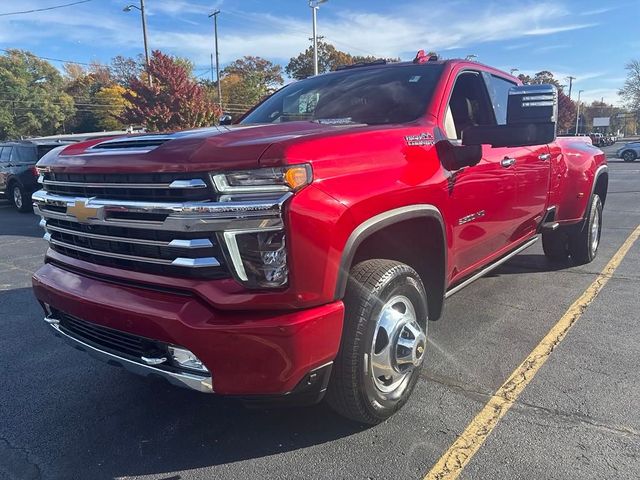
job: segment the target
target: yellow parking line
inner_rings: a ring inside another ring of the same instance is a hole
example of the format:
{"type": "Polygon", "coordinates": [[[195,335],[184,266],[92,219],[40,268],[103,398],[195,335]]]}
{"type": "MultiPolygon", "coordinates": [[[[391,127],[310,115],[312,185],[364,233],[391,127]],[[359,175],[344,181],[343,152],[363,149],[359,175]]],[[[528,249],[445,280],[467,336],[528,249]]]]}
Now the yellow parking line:
{"type": "Polygon", "coordinates": [[[585,311],[612,276],[631,247],[640,236],[640,224],[630,235],[593,282],[573,304],[527,357],[492,396],[488,402],[456,440],[426,475],[423,480],[451,480],[456,478],[489,436],[501,419],[505,415],[557,346],[565,337],[569,330],[585,311]]]}

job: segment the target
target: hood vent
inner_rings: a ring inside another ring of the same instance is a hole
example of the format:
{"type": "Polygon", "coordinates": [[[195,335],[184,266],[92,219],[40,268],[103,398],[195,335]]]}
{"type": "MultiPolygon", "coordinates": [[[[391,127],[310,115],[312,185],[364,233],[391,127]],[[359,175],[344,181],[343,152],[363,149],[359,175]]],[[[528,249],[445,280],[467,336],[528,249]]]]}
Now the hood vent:
{"type": "Polygon", "coordinates": [[[168,141],[174,137],[163,135],[148,135],[146,136],[126,137],[116,138],[99,143],[89,148],[89,150],[112,151],[116,150],[125,153],[129,151],[142,152],[146,152],[152,150],[168,141]]]}

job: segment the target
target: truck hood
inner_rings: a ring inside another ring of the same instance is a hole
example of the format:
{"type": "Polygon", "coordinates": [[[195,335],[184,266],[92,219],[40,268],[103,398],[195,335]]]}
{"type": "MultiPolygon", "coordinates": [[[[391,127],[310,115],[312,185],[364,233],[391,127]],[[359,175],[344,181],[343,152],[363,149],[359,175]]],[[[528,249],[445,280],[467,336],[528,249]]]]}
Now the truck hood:
{"type": "Polygon", "coordinates": [[[47,155],[40,160],[38,167],[47,167],[56,172],[101,173],[187,172],[258,168],[260,164],[260,158],[269,146],[283,142],[289,142],[310,137],[333,135],[346,129],[362,128],[362,125],[329,125],[306,121],[279,124],[222,126],[165,134],[135,135],[99,139],[71,145],[47,155]]]}

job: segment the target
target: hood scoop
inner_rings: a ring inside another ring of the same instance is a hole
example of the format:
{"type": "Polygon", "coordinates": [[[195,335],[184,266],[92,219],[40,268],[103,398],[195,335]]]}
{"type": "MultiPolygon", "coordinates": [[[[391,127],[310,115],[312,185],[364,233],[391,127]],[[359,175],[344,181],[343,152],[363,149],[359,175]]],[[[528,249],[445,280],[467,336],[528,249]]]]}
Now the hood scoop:
{"type": "Polygon", "coordinates": [[[89,148],[88,151],[107,151],[110,153],[130,153],[134,152],[138,153],[142,153],[150,151],[154,149],[175,137],[167,135],[147,135],[144,136],[117,138],[98,143],[89,148]]]}

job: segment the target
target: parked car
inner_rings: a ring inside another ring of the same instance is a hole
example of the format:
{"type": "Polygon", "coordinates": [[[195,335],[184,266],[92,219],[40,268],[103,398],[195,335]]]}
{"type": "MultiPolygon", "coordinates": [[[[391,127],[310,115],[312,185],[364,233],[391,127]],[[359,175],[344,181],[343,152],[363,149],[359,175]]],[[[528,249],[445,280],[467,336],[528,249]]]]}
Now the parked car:
{"type": "Polygon", "coordinates": [[[640,157],[640,141],[634,141],[625,144],[617,150],[616,155],[618,158],[622,158],[626,162],[632,162],[640,157]]]}
{"type": "Polygon", "coordinates": [[[51,149],[70,143],[66,142],[34,141],[27,140],[23,141],[7,142],[0,143],[0,195],[4,195],[14,206],[19,212],[28,212],[32,210],[31,196],[33,192],[39,189],[37,181],[38,176],[35,166],[38,160],[51,149]]]}
{"type": "Polygon", "coordinates": [[[545,254],[554,262],[590,263],[597,254],[608,182],[606,156],[585,138],[556,138],[557,89],[551,85],[525,85],[505,72],[475,62],[438,59],[420,52],[413,62],[362,64],[288,84],[232,125],[178,133],[90,141],[50,153],[38,163],[44,189],[32,195],[50,246],[45,264],[33,276],[33,286],[50,330],[72,345],[114,365],[199,391],[232,396],[253,404],[280,402],[316,403],[324,397],[336,411],[359,422],[380,423],[403,406],[416,384],[427,352],[428,322],[441,318],[445,299],[536,242],[541,235],[545,254]]]}

